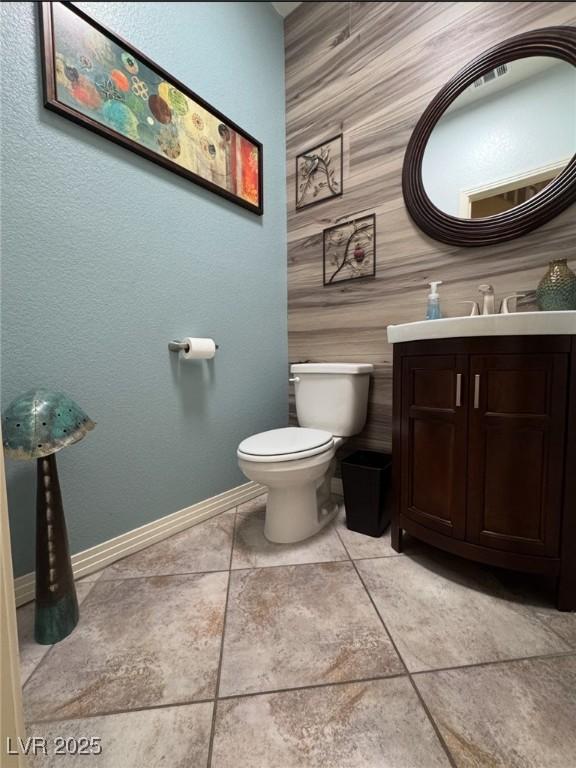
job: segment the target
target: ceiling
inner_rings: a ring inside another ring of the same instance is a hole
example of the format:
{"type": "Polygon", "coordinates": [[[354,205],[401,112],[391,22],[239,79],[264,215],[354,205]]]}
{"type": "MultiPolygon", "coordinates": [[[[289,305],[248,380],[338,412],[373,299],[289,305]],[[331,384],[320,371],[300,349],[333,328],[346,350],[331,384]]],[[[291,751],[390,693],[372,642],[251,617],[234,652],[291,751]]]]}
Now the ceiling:
{"type": "Polygon", "coordinates": [[[300,2],[272,2],[272,4],[278,13],[283,17],[287,16],[297,7],[302,3],[300,2]]]}

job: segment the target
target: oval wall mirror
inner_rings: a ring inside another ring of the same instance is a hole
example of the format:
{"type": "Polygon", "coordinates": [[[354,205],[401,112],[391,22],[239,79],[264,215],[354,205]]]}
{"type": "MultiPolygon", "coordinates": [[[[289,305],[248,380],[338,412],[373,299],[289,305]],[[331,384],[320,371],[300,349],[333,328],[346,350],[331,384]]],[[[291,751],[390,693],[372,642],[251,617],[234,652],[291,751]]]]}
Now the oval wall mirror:
{"type": "Polygon", "coordinates": [[[440,241],[461,246],[479,246],[497,243],[520,236],[550,220],[576,200],[576,27],[552,27],[523,34],[502,42],[476,58],[441,89],[417,123],[408,145],[403,166],[403,194],[408,211],[415,222],[425,233],[440,241]]]}

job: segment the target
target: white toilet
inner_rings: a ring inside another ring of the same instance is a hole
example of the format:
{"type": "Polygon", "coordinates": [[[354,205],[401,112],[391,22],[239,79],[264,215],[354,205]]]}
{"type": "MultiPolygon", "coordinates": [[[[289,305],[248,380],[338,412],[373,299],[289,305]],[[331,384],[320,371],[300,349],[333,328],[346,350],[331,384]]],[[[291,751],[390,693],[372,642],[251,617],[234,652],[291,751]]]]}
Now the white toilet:
{"type": "Polygon", "coordinates": [[[291,371],[294,376],[296,411],[300,426],[272,430],[254,435],[242,441],[237,450],[240,468],[246,477],[267,487],[268,494],[264,534],[269,541],[280,543],[297,542],[313,535],[335,517],[338,508],[330,489],[336,450],[346,438],[360,432],[365,425],[370,374],[374,365],[343,363],[292,364],[291,371]]]}

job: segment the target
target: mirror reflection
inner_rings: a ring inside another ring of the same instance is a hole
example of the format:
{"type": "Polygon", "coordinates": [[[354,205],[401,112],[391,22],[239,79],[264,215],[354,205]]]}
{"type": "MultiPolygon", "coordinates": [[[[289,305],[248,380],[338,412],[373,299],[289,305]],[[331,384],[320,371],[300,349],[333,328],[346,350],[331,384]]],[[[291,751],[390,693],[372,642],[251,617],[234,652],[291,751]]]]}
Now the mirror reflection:
{"type": "Polygon", "coordinates": [[[494,215],[515,207],[537,194],[559,175],[576,152],[576,68],[564,61],[550,57],[529,57],[510,62],[484,74],[456,99],[437,123],[428,141],[423,158],[422,177],[425,190],[434,205],[447,214],[461,218],[474,219],[494,215]]]}

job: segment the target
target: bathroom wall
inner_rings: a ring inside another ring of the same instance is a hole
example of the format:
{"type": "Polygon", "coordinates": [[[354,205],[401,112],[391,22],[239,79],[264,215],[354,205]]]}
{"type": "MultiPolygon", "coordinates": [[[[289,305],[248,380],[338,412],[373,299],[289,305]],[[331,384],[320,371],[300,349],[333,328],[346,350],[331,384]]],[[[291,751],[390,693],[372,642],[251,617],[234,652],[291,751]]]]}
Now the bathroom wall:
{"type": "MultiPolygon", "coordinates": [[[[284,65],[282,20],[268,3],[143,3],[93,2],[79,5],[141,50],[264,143],[264,214],[261,218],[44,109],[42,105],[36,10],[33,3],[2,3],[2,406],[23,391],[41,385],[68,391],[98,424],[84,441],[59,453],[60,478],[73,553],[247,481],[238,470],[235,453],[239,440],[252,432],[285,425],[287,418],[286,263],[284,65]],[[168,341],[186,335],[213,336],[221,347],[214,362],[180,365],[167,348],[168,341]]],[[[34,569],[35,464],[7,460],[10,513],[16,576],[34,569]]]]}
{"type": "Polygon", "coordinates": [[[424,154],[422,172],[426,192],[437,207],[449,214],[459,216],[460,192],[529,173],[555,163],[564,164],[576,152],[576,68],[564,61],[540,73],[445,115],[433,131],[424,154]]]}
{"type": "Polygon", "coordinates": [[[287,116],[289,360],[364,361],[376,364],[367,427],[354,444],[386,451],[391,445],[392,347],[386,341],[386,325],[417,320],[424,316],[428,280],[443,279],[442,296],[446,314],[462,314],[461,300],[477,298],[477,285],[490,279],[499,295],[536,287],[550,257],[575,258],[576,210],[572,207],[545,226],[519,239],[493,247],[468,249],[440,244],[419,231],[407,215],[401,192],[401,168],[406,145],[420,115],[440,87],[472,58],[507,37],[540,27],[576,23],[576,4],[557,2],[486,2],[326,3],[310,2],[300,5],[285,21],[287,116]],[[322,230],[351,215],[375,211],[377,219],[377,278],[324,287],[322,283],[322,230]],[[343,130],[345,142],[344,196],[298,212],[294,211],[294,158],[300,152],[343,130]]]}

